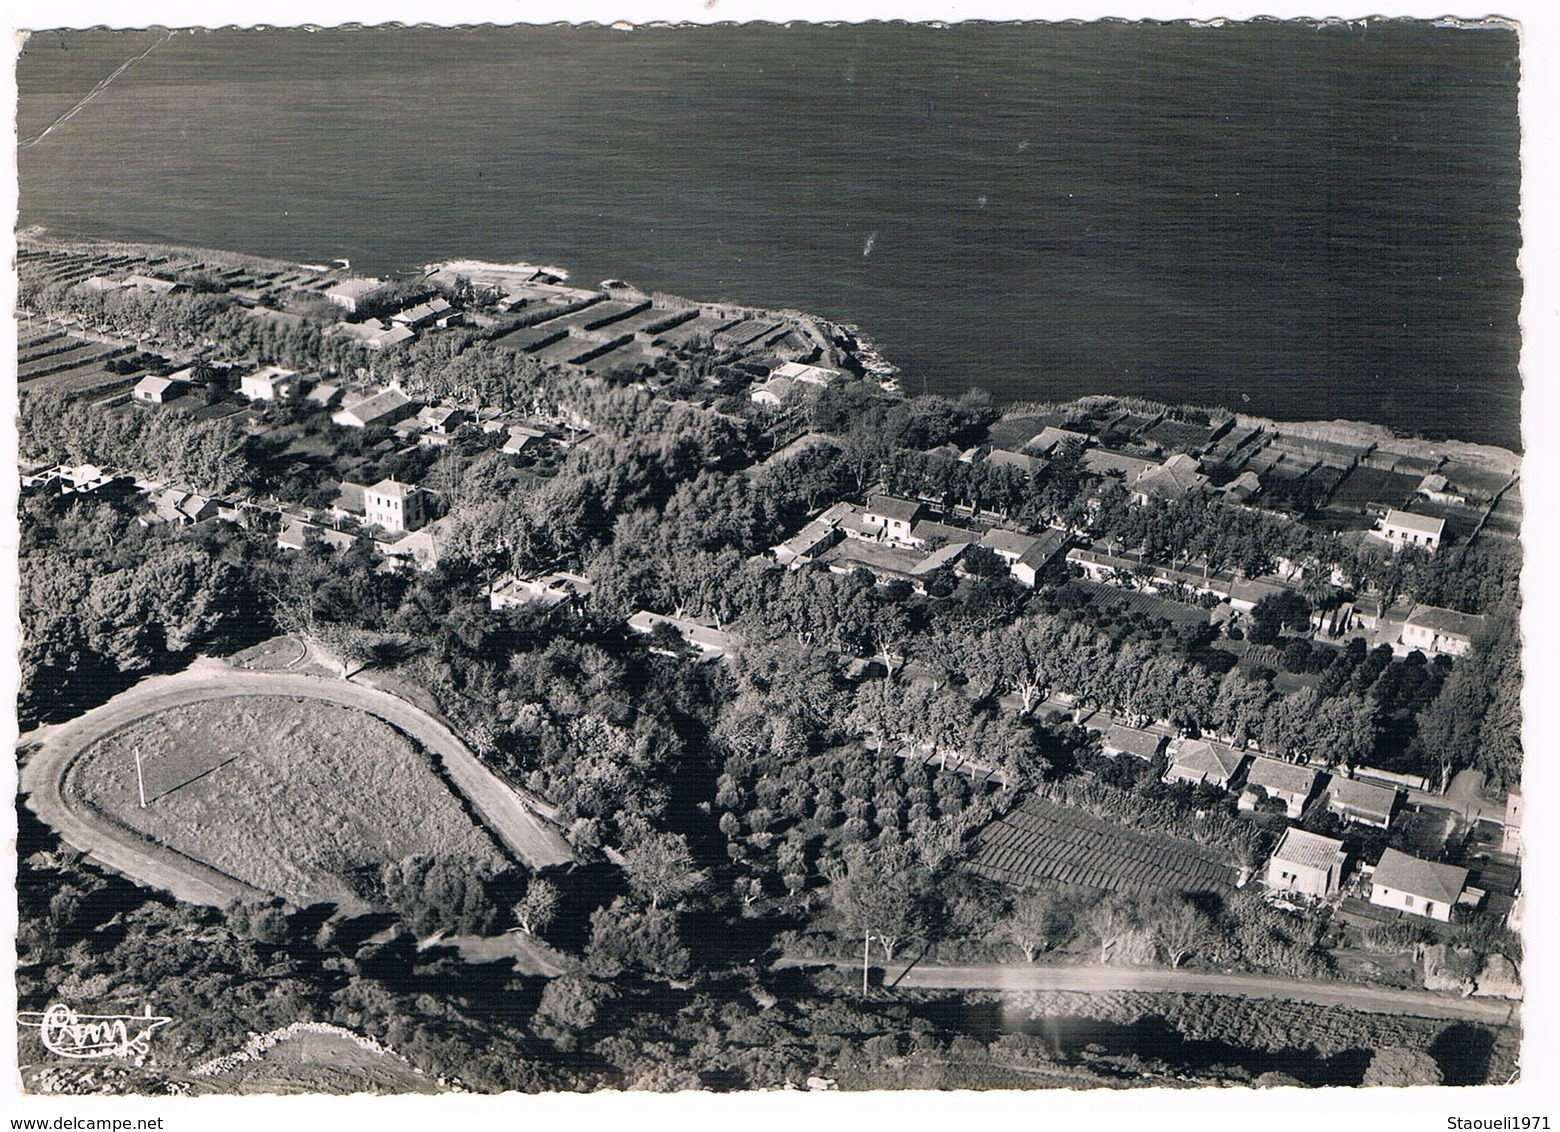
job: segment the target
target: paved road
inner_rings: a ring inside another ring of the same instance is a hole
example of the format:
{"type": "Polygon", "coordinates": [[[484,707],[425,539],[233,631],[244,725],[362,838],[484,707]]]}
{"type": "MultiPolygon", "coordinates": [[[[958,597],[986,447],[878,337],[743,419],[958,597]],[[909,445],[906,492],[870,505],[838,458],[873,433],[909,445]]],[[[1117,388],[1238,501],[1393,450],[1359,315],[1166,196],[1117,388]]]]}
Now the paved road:
{"type": "Polygon", "coordinates": [[[80,752],[103,736],[158,711],[207,699],[237,696],[300,696],[363,710],[382,718],[439,758],[445,772],[491,831],[519,860],[536,869],[573,860],[568,843],[531,813],[516,793],[484,767],[450,730],[398,697],[362,685],[296,673],[246,671],[203,660],[180,674],[147,679],[105,704],[65,724],[43,728],[21,738],[20,747],[38,745],[21,766],[20,786],[30,808],[69,844],[134,879],[168,891],[188,902],[222,906],[235,898],[254,900],[268,895],[195,859],[154,843],[100,815],[61,788],[65,773],[80,752]]]}
{"type": "MultiPolygon", "coordinates": [[[[885,969],[885,984],[896,987],[1029,991],[1046,990],[1094,992],[1109,991],[1170,992],[1298,1001],[1326,1006],[1340,1006],[1367,1012],[1475,1021],[1500,1026],[1515,1022],[1519,1005],[1504,1000],[1468,998],[1426,991],[1404,990],[1349,983],[1289,979],[1272,976],[1157,968],[1127,968],[1082,965],[1000,964],[977,966],[938,966],[914,963],[907,968],[896,962],[885,969]]],[[[780,959],[775,967],[833,966],[860,973],[861,961],[857,959],[780,959]]]]}

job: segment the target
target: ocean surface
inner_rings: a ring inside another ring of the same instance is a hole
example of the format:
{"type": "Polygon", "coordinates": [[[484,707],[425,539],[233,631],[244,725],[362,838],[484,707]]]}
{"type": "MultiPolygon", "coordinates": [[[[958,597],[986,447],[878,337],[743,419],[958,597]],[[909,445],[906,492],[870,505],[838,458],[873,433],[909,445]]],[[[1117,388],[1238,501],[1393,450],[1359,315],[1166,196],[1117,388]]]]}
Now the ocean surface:
{"type": "Polygon", "coordinates": [[[1166,24],[747,26],[654,29],[530,28],[38,33],[18,61],[20,221],[68,232],[195,244],[316,262],[340,255],[377,274],[454,256],[555,263],[584,283],[620,276],[647,290],[809,311],[858,325],[902,371],[906,388],[954,393],[978,386],[1005,400],[1053,399],[1104,391],[1236,408],[1281,418],[1355,417],[1430,435],[1520,447],[1518,45],[1515,32],[1375,21],[1342,25],[1267,22],[1204,28],[1166,24]]]}

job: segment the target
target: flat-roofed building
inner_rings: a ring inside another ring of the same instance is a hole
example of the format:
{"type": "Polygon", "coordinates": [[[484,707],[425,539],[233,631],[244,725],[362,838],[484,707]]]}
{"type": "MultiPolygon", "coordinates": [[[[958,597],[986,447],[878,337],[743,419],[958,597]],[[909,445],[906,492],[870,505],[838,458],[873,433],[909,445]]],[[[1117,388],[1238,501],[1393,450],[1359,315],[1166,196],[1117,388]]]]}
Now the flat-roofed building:
{"type": "Polygon", "coordinates": [[[1289,828],[1283,835],[1269,862],[1265,884],[1271,892],[1296,894],[1318,900],[1325,900],[1339,892],[1347,858],[1342,842],[1297,828],[1289,828]]]}
{"type": "Polygon", "coordinates": [[[254,373],[245,375],[240,379],[239,394],[252,401],[276,401],[289,400],[297,396],[300,386],[299,375],[294,371],[277,366],[270,366],[254,373]]]}

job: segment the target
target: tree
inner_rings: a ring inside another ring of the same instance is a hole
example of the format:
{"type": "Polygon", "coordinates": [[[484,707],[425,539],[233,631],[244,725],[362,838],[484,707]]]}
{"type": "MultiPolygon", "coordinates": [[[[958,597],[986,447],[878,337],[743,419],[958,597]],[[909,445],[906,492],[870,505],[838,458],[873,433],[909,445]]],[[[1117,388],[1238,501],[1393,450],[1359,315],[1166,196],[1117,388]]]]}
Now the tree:
{"type": "Polygon", "coordinates": [[[1057,941],[1057,915],[1058,893],[1053,886],[1043,886],[1026,891],[1014,900],[1003,922],[1003,934],[1023,952],[1026,962],[1033,962],[1037,954],[1050,948],[1057,941]]]}
{"type": "Polygon", "coordinates": [[[901,845],[870,850],[858,850],[852,854],[845,872],[830,884],[829,899],[841,916],[847,935],[865,940],[876,940],[884,950],[885,961],[891,961],[900,941],[921,931],[923,925],[922,906],[925,889],[929,879],[924,870],[901,845]]]}
{"type": "Polygon", "coordinates": [[[1218,938],[1213,924],[1205,914],[1188,900],[1177,896],[1169,896],[1152,901],[1145,914],[1151,925],[1156,939],[1173,967],[1179,967],[1185,960],[1218,938]]]}
{"type": "Polygon", "coordinates": [[[623,897],[617,897],[609,907],[597,909],[591,916],[591,935],[586,951],[587,960],[595,973],[608,978],[616,977],[625,970],[635,969],[668,978],[681,978],[691,970],[691,956],[680,937],[675,913],[668,909],[647,909],[639,907],[623,897]]]}
{"type": "Polygon", "coordinates": [[[695,866],[686,837],[679,834],[646,831],[623,851],[624,869],[630,884],[636,893],[649,900],[651,909],[658,909],[662,901],[676,901],[703,888],[708,880],[707,874],[695,866]]]}
{"type": "Polygon", "coordinates": [[[520,931],[528,935],[535,935],[551,924],[558,912],[561,896],[557,887],[549,881],[540,877],[533,877],[529,882],[524,898],[513,906],[512,911],[520,931]]]}
{"type": "Polygon", "coordinates": [[[565,1053],[576,1048],[579,1036],[596,1024],[603,1006],[611,1002],[617,994],[610,985],[577,973],[570,972],[548,981],[542,992],[539,1004],[532,1018],[532,1024],[540,1035],[553,1041],[565,1053]]]}
{"type": "Polygon", "coordinates": [[[1141,923],[1135,903],[1128,898],[1112,893],[1105,896],[1085,913],[1084,923],[1100,944],[1100,963],[1107,963],[1111,948],[1118,948],[1140,929],[1141,923]]]}

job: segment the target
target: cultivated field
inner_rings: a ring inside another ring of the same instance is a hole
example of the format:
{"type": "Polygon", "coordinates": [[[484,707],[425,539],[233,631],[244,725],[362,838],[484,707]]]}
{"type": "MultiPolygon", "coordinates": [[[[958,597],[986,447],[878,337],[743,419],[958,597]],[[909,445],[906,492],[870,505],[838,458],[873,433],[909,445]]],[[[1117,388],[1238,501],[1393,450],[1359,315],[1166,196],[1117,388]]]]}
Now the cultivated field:
{"type": "Polygon", "coordinates": [[[1234,886],[1234,871],[1205,848],[1186,841],[1125,829],[1066,806],[1033,798],[981,831],[972,868],[997,881],[1023,885],[1047,880],[1090,888],[1148,895],[1163,892],[1226,891],[1234,886]]]}
{"type": "Polygon", "coordinates": [[[324,901],[358,904],[345,878],[356,869],[415,854],[468,857],[499,869],[505,862],[485,832],[473,823],[417,746],[385,722],[362,711],[315,701],[280,697],[248,696],[204,701],[167,709],[112,733],[90,746],[70,769],[65,788],[105,814],[160,843],[252,885],[303,905],[324,901]],[[147,805],[139,805],[135,759],[139,752],[147,805]]]}

